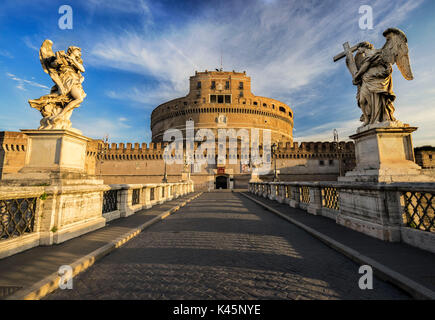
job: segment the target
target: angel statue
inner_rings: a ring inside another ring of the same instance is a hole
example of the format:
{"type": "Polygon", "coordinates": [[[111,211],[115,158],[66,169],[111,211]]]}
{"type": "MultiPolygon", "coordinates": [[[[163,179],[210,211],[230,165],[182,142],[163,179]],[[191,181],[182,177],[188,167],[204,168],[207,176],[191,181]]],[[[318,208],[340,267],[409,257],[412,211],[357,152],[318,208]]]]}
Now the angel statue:
{"type": "Polygon", "coordinates": [[[334,57],[334,62],[346,56],[346,64],[353,77],[353,84],[358,86],[357,102],[363,113],[361,120],[365,126],[370,124],[394,122],[397,121],[394,115],[394,103],[396,96],[393,90],[392,74],[393,70],[392,66],[396,63],[405,80],[413,80],[413,75],[410,64],[408,49],[407,38],[403,31],[396,28],[389,28],[382,34],[386,39],[385,45],[380,49],[375,49],[371,43],[367,42],[362,42],[350,49],[348,43],[344,44],[345,51],[334,57]],[[357,50],[355,57],[351,54],[357,50]]]}
{"type": "Polygon", "coordinates": [[[47,39],[42,44],[39,52],[39,56],[44,72],[48,73],[55,84],[51,89],[51,93],[37,99],[29,100],[30,106],[40,111],[43,118],[40,122],[40,127],[37,129],[67,129],[71,128],[70,118],[73,110],[81,105],[86,95],[81,85],[85,78],[81,75],[85,71],[81,57],[81,48],[72,46],[68,48],[67,52],[61,51],[54,53],[52,49],[53,42],[47,39]]]}

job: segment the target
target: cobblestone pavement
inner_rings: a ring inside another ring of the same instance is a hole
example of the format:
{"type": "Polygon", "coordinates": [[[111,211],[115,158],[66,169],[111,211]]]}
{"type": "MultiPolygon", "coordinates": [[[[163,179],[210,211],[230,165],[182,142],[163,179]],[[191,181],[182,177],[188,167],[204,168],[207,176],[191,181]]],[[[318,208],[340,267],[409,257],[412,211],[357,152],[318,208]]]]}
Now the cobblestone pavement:
{"type": "Polygon", "coordinates": [[[375,278],[373,290],[360,290],[357,283],[361,276],[358,272],[359,266],[300,229],[265,210],[260,206],[236,193],[206,193],[163,221],[155,225],[98,262],[88,270],[75,278],[72,290],[57,290],[45,299],[409,299],[407,295],[389,284],[375,278]]]}

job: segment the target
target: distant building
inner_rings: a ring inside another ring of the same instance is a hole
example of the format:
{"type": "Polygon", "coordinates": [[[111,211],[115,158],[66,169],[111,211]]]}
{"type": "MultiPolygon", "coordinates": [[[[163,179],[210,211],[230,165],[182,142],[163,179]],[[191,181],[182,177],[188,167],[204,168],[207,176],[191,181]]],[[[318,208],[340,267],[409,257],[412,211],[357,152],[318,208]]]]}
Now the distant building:
{"type": "Polygon", "coordinates": [[[424,169],[435,169],[435,147],[429,146],[422,146],[424,147],[419,147],[414,149],[416,163],[424,169]]]}

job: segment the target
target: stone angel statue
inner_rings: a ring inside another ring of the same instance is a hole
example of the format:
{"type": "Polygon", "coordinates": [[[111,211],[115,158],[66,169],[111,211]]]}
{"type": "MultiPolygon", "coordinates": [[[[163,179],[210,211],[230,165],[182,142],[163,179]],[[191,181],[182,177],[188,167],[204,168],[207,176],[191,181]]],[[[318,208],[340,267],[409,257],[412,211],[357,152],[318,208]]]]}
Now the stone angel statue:
{"type": "Polygon", "coordinates": [[[82,75],[85,71],[81,57],[81,48],[72,46],[68,48],[67,52],[61,51],[54,53],[52,49],[53,42],[47,39],[42,43],[39,53],[40,61],[43,69],[51,78],[55,84],[51,89],[51,93],[37,99],[29,100],[30,106],[40,111],[43,118],[40,122],[40,127],[37,129],[70,129],[71,125],[70,118],[73,110],[81,105],[86,95],[81,85],[85,78],[82,75]]]}
{"type": "Polygon", "coordinates": [[[378,123],[385,123],[397,121],[394,115],[394,103],[396,96],[393,90],[392,74],[393,70],[392,65],[397,64],[398,68],[406,80],[413,80],[413,75],[410,64],[408,49],[407,38],[403,31],[395,28],[389,28],[383,34],[386,39],[385,45],[380,49],[374,49],[372,44],[365,42],[358,44],[354,62],[356,67],[356,73],[353,74],[353,84],[358,86],[357,102],[363,113],[361,120],[366,125],[378,123]]]}

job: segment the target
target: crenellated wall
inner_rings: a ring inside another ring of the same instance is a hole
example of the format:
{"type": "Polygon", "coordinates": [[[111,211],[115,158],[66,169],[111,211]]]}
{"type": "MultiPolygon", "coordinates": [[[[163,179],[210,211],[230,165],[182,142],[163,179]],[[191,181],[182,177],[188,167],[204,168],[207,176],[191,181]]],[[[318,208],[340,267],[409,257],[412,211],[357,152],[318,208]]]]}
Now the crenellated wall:
{"type": "MultiPolygon", "coordinates": [[[[91,140],[87,146],[85,167],[88,175],[103,179],[106,184],[125,183],[157,183],[162,181],[165,171],[169,182],[177,182],[181,180],[184,166],[181,162],[165,166],[163,159],[164,148],[168,143],[153,142],[149,143],[104,143],[100,140],[91,140]]],[[[276,165],[282,179],[309,181],[318,180],[329,181],[336,180],[341,165],[342,174],[355,166],[354,142],[342,142],[338,144],[330,142],[289,142],[277,144],[276,159],[276,165]],[[342,158],[339,166],[338,157],[342,158]],[[340,149],[340,156],[336,150],[340,149]]],[[[16,173],[24,166],[26,154],[27,140],[25,134],[18,132],[0,132],[1,144],[0,163],[1,173],[16,173]]],[[[229,164],[228,143],[225,168],[225,175],[231,175],[236,187],[246,187],[250,176],[250,168],[241,164],[241,149],[239,144],[236,163],[229,164]]],[[[200,189],[207,189],[213,182],[217,173],[217,164],[199,166],[190,165],[191,178],[200,189]]],[[[263,177],[265,181],[272,179],[272,172],[267,176],[263,177]]],[[[198,149],[199,143],[194,142],[194,149],[198,149]]],[[[216,158],[218,148],[216,144],[216,158]]]]}

